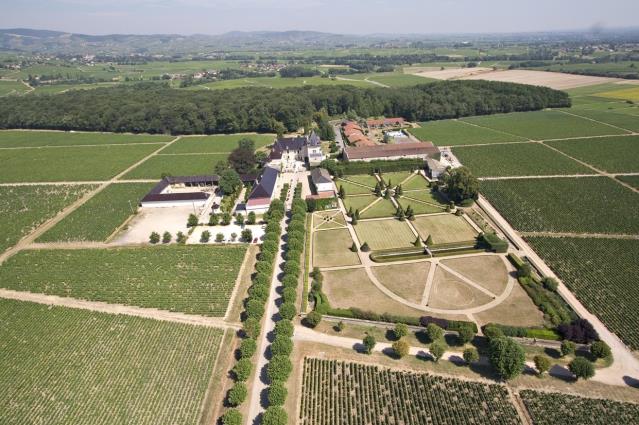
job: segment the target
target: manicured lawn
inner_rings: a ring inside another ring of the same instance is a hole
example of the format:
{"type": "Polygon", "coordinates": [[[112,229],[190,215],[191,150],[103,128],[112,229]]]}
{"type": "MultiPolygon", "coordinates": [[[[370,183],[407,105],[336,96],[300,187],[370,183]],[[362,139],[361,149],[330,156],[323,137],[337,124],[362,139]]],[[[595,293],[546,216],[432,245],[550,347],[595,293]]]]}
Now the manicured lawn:
{"type": "Polygon", "coordinates": [[[313,233],[313,267],[331,267],[360,264],[358,254],[350,251],[353,241],[347,229],[330,230],[318,231],[313,233]]]}
{"type": "Polygon", "coordinates": [[[592,170],[571,159],[566,157],[547,147],[537,143],[520,143],[513,144],[454,148],[453,152],[464,165],[471,169],[474,175],[481,177],[519,176],[536,175],[581,174],[595,174],[592,170]]]}
{"type": "Polygon", "coordinates": [[[428,236],[430,235],[434,244],[440,244],[470,241],[474,240],[477,235],[477,233],[463,217],[456,216],[453,214],[436,214],[438,215],[421,216],[416,218],[412,223],[424,241],[427,240],[428,236]]]}
{"type": "Polygon", "coordinates": [[[110,185],[89,200],[40,237],[37,242],[68,241],[104,241],[135,211],[140,200],[155,184],[149,183],[119,183],[110,185]]]}
{"type": "Polygon", "coordinates": [[[179,140],[166,149],[161,152],[165,154],[186,153],[229,153],[238,147],[238,141],[244,138],[254,140],[256,149],[272,144],[276,135],[270,134],[266,135],[250,134],[233,134],[231,135],[199,136],[189,137],[184,137],[179,140]]]}
{"type": "Polygon", "coordinates": [[[431,204],[440,206],[445,208],[446,203],[439,193],[433,191],[427,188],[428,189],[417,191],[413,191],[405,192],[400,199],[407,198],[425,202],[431,204]]]}
{"type": "MultiPolygon", "coordinates": [[[[3,389],[0,393],[0,424],[55,424],[66,425],[108,423],[133,423],[143,425],[169,424],[192,425],[199,423],[202,405],[213,370],[223,333],[220,329],[173,323],[130,316],[108,314],[8,300],[0,300],[0,379],[3,389]]],[[[214,391],[220,383],[213,383],[214,391]]]]}
{"type": "Polygon", "coordinates": [[[342,179],[338,179],[335,183],[338,191],[340,187],[343,187],[346,195],[370,194],[374,191],[372,188],[366,186],[362,186],[358,184],[354,184],[348,181],[342,179]]]}
{"type": "Polygon", "coordinates": [[[365,185],[370,187],[374,189],[378,181],[375,176],[371,175],[361,174],[363,175],[347,175],[342,177],[342,179],[365,185]]]}
{"type": "Polygon", "coordinates": [[[384,199],[380,199],[380,200],[360,214],[360,218],[364,219],[369,218],[374,218],[391,217],[395,215],[397,210],[391,200],[384,199]]]}
{"type": "Polygon", "coordinates": [[[320,229],[342,228],[346,226],[346,220],[344,216],[340,211],[331,210],[329,211],[317,212],[313,214],[313,225],[315,229],[322,228],[320,229]]]}
{"type": "Polygon", "coordinates": [[[410,179],[402,184],[402,188],[404,191],[415,190],[423,190],[428,189],[428,183],[426,179],[418,174],[414,174],[410,179]]]}
{"type": "Polygon", "coordinates": [[[380,250],[393,248],[410,247],[416,238],[406,221],[403,222],[396,219],[384,220],[360,221],[354,228],[360,243],[367,242],[372,250],[380,250]]]}
{"type": "Polygon", "coordinates": [[[391,186],[394,187],[399,184],[406,180],[414,174],[410,172],[390,172],[388,173],[382,173],[382,177],[384,181],[388,186],[389,182],[391,186]]]}
{"type": "Polygon", "coordinates": [[[223,246],[188,246],[172,245],[143,248],[94,249],[74,250],[30,250],[22,251],[7,260],[0,269],[0,286],[10,289],[146,307],[212,316],[224,316],[246,249],[245,245],[223,246]]]}
{"type": "MultiPolygon", "coordinates": [[[[436,206],[430,203],[420,202],[407,197],[402,196],[399,200],[399,203],[404,210],[405,210],[410,206],[415,214],[425,214],[440,213],[446,210],[445,208],[436,206]]],[[[412,194],[414,192],[408,192],[408,194],[412,194]]]]}
{"type": "Polygon", "coordinates": [[[228,154],[188,154],[186,155],[157,155],[152,157],[125,175],[124,179],[159,179],[164,175],[183,176],[212,174],[216,163],[224,161],[228,158],[228,154]]]}
{"type": "Polygon", "coordinates": [[[4,251],[11,246],[15,245],[21,238],[25,236],[41,224],[55,216],[59,212],[96,186],[91,185],[75,185],[71,186],[57,185],[45,186],[8,186],[0,187],[0,215],[2,219],[0,223],[0,252],[4,251]]]}
{"type": "Polygon", "coordinates": [[[4,165],[0,169],[0,182],[94,181],[110,179],[127,168],[159,148],[159,146],[154,144],[138,145],[107,146],[93,147],[74,147],[6,150],[0,150],[0,163],[4,165]]]}
{"type": "Polygon", "coordinates": [[[545,142],[548,144],[571,156],[583,161],[601,170],[613,173],[634,172],[639,172],[639,136],[618,136],[614,137],[583,139],[576,139],[563,141],[545,142]]]}
{"type": "Polygon", "coordinates": [[[344,205],[347,211],[352,208],[353,212],[357,210],[361,211],[373,202],[379,198],[373,195],[364,195],[360,196],[357,196],[346,196],[343,200],[344,205]]]}
{"type": "Polygon", "coordinates": [[[471,144],[480,144],[524,141],[525,139],[521,137],[507,134],[490,129],[472,125],[460,120],[444,120],[440,121],[422,122],[420,128],[413,128],[409,130],[411,134],[423,141],[431,141],[437,145],[442,146],[451,146],[471,144]]]}
{"type": "Polygon", "coordinates": [[[426,283],[428,272],[431,266],[431,262],[420,262],[418,263],[412,263],[396,265],[386,264],[382,266],[373,267],[372,270],[376,278],[386,287],[394,293],[411,302],[421,304],[422,298],[426,283]]]}
{"type": "Polygon", "coordinates": [[[78,132],[43,131],[0,131],[0,147],[34,147],[57,146],[91,145],[112,144],[145,143],[166,143],[172,140],[173,136],[143,135],[108,133],[78,132]]]}

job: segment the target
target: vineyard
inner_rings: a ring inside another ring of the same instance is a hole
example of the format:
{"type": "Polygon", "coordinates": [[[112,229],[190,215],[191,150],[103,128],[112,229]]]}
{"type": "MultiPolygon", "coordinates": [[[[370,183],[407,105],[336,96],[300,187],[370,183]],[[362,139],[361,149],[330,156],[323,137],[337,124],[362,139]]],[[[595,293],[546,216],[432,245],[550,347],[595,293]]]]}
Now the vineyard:
{"type": "Polygon", "coordinates": [[[248,138],[254,141],[256,149],[273,143],[275,135],[239,134],[234,134],[230,135],[203,136],[189,137],[183,137],[162,152],[166,154],[187,153],[229,153],[233,150],[238,147],[238,141],[244,138],[248,138]]]}
{"type": "Polygon", "coordinates": [[[123,183],[110,185],[73,212],[39,238],[37,242],[66,241],[104,241],[134,212],[141,198],[149,191],[153,184],[147,183],[123,183]]]}
{"type": "Polygon", "coordinates": [[[506,388],[500,385],[480,383],[428,375],[424,373],[398,371],[367,365],[330,360],[306,358],[304,362],[303,387],[300,410],[300,423],[305,425],[372,424],[516,424],[520,422],[517,412],[511,403],[506,388]]]}
{"type": "Polygon", "coordinates": [[[206,175],[211,174],[216,163],[226,161],[229,154],[180,154],[164,155],[155,155],[148,159],[125,175],[125,179],[159,179],[164,175],[182,176],[197,175],[206,175]]]}
{"type": "Polygon", "coordinates": [[[461,162],[471,170],[477,177],[544,175],[577,174],[593,174],[593,171],[577,162],[558,153],[541,144],[535,143],[519,143],[512,144],[453,148],[453,152],[461,162]]]}
{"type": "Polygon", "coordinates": [[[585,425],[630,424],[637,423],[639,416],[639,404],[627,403],[610,400],[585,398],[566,394],[541,392],[530,390],[522,390],[520,395],[531,417],[536,425],[575,424],[585,425]]]}
{"type": "Polygon", "coordinates": [[[247,247],[241,245],[227,246],[188,246],[172,245],[160,247],[137,248],[68,250],[32,250],[22,251],[5,262],[0,269],[0,286],[10,289],[99,301],[124,304],[212,316],[224,316],[247,247]]]}
{"type": "Polygon", "coordinates": [[[486,128],[468,124],[462,120],[444,120],[422,123],[420,128],[413,128],[408,131],[422,141],[431,141],[439,146],[451,146],[471,144],[482,144],[521,141],[526,140],[521,137],[504,133],[486,128]]]}
{"type": "Polygon", "coordinates": [[[109,423],[197,425],[199,420],[200,408],[214,365],[223,331],[213,328],[185,325],[121,315],[113,315],[0,299],[0,404],[0,424],[31,424],[86,425],[109,423]]]}
{"type": "Polygon", "coordinates": [[[95,187],[91,185],[85,185],[61,186],[8,186],[0,187],[0,215],[2,219],[0,223],[0,252],[16,244],[19,240],[45,221],[55,216],[57,213],[95,187]]]}
{"type": "Polygon", "coordinates": [[[583,117],[606,123],[606,124],[635,132],[639,130],[639,123],[636,117],[630,114],[613,112],[606,110],[582,110],[571,112],[583,117]]]}
{"type": "Polygon", "coordinates": [[[531,237],[526,239],[535,250],[575,294],[588,310],[597,315],[611,331],[615,333],[633,349],[639,349],[639,311],[636,307],[639,303],[639,290],[633,272],[635,268],[639,246],[639,240],[567,238],[531,237]]]}
{"type": "Polygon", "coordinates": [[[480,190],[488,199],[518,231],[536,231],[602,233],[620,233],[635,234],[639,233],[639,220],[630,212],[639,210],[639,195],[608,178],[602,177],[584,177],[576,178],[520,179],[483,181],[480,190]]]}
{"type": "Polygon", "coordinates": [[[92,145],[109,144],[144,143],[166,143],[173,139],[169,136],[141,135],[106,133],[87,133],[77,132],[71,133],[67,132],[47,131],[2,131],[0,134],[0,147],[30,147],[63,146],[92,145]]]}
{"type": "Polygon", "coordinates": [[[639,171],[639,136],[612,137],[588,139],[577,139],[564,141],[546,142],[546,143],[575,158],[576,158],[607,172],[619,173],[622,172],[635,172],[639,171]]]}
{"type": "Polygon", "coordinates": [[[616,178],[621,181],[626,183],[634,187],[639,189],[639,175],[631,175],[627,176],[617,176],[616,178]]]}

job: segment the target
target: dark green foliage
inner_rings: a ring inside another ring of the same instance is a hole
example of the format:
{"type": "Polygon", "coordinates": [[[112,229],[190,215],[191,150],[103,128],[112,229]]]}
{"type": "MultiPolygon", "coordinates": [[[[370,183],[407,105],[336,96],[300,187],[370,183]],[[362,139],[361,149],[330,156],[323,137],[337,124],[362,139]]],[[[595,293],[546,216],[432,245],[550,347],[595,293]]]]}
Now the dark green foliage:
{"type": "Polygon", "coordinates": [[[194,214],[190,214],[187,221],[187,227],[194,227],[198,225],[198,217],[194,214]]]}
{"type": "Polygon", "coordinates": [[[205,243],[209,242],[211,234],[208,230],[204,230],[201,235],[200,240],[201,243],[205,243]]]}
{"type": "Polygon", "coordinates": [[[241,382],[245,382],[248,378],[251,373],[253,365],[249,359],[245,359],[243,358],[238,361],[235,365],[232,370],[235,377],[236,381],[241,382]]]}
{"type": "Polygon", "coordinates": [[[556,279],[549,277],[544,277],[542,280],[543,286],[548,290],[555,292],[557,291],[558,283],[556,279]]]}
{"type": "Polygon", "coordinates": [[[282,335],[288,337],[292,337],[294,328],[292,323],[289,321],[278,321],[275,326],[275,334],[278,335],[282,335]]]}
{"type": "Polygon", "coordinates": [[[255,212],[252,211],[248,214],[246,223],[250,225],[255,224],[256,222],[256,216],[255,212]]]}
{"type": "Polygon", "coordinates": [[[217,226],[219,223],[219,218],[218,214],[211,214],[209,218],[209,225],[212,226],[217,226]]]}
{"type": "Polygon", "coordinates": [[[155,232],[152,232],[149,238],[149,242],[152,244],[156,244],[159,243],[160,239],[160,237],[159,233],[155,232]]]}
{"type": "Polygon", "coordinates": [[[288,416],[286,412],[282,407],[278,406],[269,406],[263,414],[261,424],[264,425],[287,425],[288,421],[288,416]]]}
{"type": "Polygon", "coordinates": [[[287,394],[287,389],[281,381],[275,381],[270,385],[268,392],[268,400],[270,406],[282,406],[286,400],[287,394]]]}
{"type": "Polygon", "coordinates": [[[458,332],[458,339],[461,344],[464,344],[469,342],[472,341],[475,336],[475,333],[473,329],[469,327],[462,327],[458,332]]]}
{"type": "Polygon", "coordinates": [[[258,338],[260,331],[260,326],[259,319],[250,317],[244,321],[243,326],[243,331],[246,336],[250,338],[258,338]]]}
{"type": "Polygon", "coordinates": [[[297,293],[295,288],[293,287],[285,287],[282,293],[282,298],[284,302],[294,303],[296,299],[297,293]]]}
{"type": "Polygon", "coordinates": [[[278,381],[286,381],[292,370],[292,364],[287,355],[274,355],[271,359],[267,367],[267,376],[271,382],[278,381]]]}
{"type": "Polygon", "coordinates": [[[166,231],[163,234],[162,239],[162,243],[170,243],[172,239],[172,236],[170,232],[166,231]]]}
{"type": "Polygon", "coordinates": [[[473,176],[468,168],[462,166],[445,172],[442,179],[445,185],[444,191],[449,197],[451,199],[457,203],[461,203],[463,201],[469,199],[475,200],[477,198],[479,190],[479,180],[473,176]]]}
{"type": "Polygon", "coordinates": [[[535,355],[534,360],[535,366],[540,376],[541,375],[542,375],[549,370],[551,366],[551,362],[549,358],[547,356],[541,355],[535,355]]]}
{"type": "Polygon", "coordinates": [[[393,331],[394,335],[396,339],[400,339],[408,334],[409,330],[407,325],[404,323],[397,323],[393,331]]]}
{"type": "Polygon", "coordinates": [[[575,343],[571,341],[566,340],[561,342],[561,352],[563,356],[574,354],[576,349],[576,345],[575,343]]]}
{"type": "Polygon", "coordinates": [[[476,348],[474,347],[470,347],[463,350],[463,357],[466,363],[469,364],[476,362],[479,360],[479,354],[476,348]]]}
{"type": "Polygon", "coordinates": [[[444,330],[440,327],[433,323],[429,323],[426,328],[426,332],[428,336],[431,341],[436,341],[442,338],[444,334],[444,330]]]}
{"type": "Polygon", "coordinates": [[[254,318],[258,319],[262,317],[264,313],[264,300],[258,299],[249,299],[249,300],[246,306],[246,313],[249,318],[254,318]]]}
{"type": "Polygon", "coordinates": [[[257,348],[257,345],[255,339],[251,338],[246,338],[242,340],[242,341],[239,348],[241,358],[248,358],[252,357],[255,352],[257,348]]]}
{"type": "Polygon", "coordinates": [[[444,354],[446,350],[446,346],[442,340],[438,339],[439,340],[436,340],[430,345],[429,350],[432,357],[435,362],[438,362],[439,360],[444,354]]]}
{"type": "Polygon", "coordinates": [[[499,338],[492,338],[489,343],[489,358],[491,363],[501,378],[506,380],[511,379],[519,375],[524,370],[525,353],[522,347],[516,342],[510,338],[505,337],[499,338]]]}
{"type": "Polygon", "coordinates": [[[367,242],[364,242],[360,248],[361,251],[364,252],[369,252],[370,250],[370,248],[367,242]]]}
{"type": "Polygon", "coordinates": [[[242,414],[236,409],[228,409],[222,417],[222,424],[225,425],[242,425],[242,414]]]}
{"type": "Polygon", "coordinates": [[[283,318],[288,320],[292,320],[296,313],[296,309],[293,303],[283,303],[280,307],[280,311],[279,309],[280,314],[283,318]]]}
{"type": "Polygon", "coordinates": [[[293,349],[293,344],[292,340],[288,337],[284,335],[276,335],[275,339],[271,345],[271,350],[273,355],[282,355],[286,356],[290,355],[293,349]]]}
{"type": "Polygon", "coordinates": [[[246,385],[242,382],[238,382],[228,391],[227,400],[230,406],[237,406],[241,404],[246,398],[248,393],[246,385]]]}
{"type": "Polygon", "coordinates": [[[304,324],[309,327],[314,328],[321,322],[322,318],[322,314],[316,311],[312,311],[306,316],[304,320],[304,324]]]}
{"type": "Polygon", "coordinates": [[[181,231],[176,234],[176,242],[179,244],[183,244],[185,243],[187,238],[185,234],[181,231]]]}
{"type": "Polygon", "coordinates": [[[376,340],[375,337],[369,334],[365,334],[367,335],[363,338],[364,352],[367,354],[371,354],[376,344],[376,340]]]}
{"type": "Polygon", "coordinates": [[[609,346],[603,341],[596,341],[591,344],[590,350],[591,354],[595,356],[597,358],[605,358],[611,356],[611,350],[609,346]]]}
{"type": "Polygon", "coordinates": [[[592,378],[595,372],[594,364],[585,358],[583,357],[575,357],[569,364],[569,370],[575,375],[577,379],[581,378],[586,380],[592,378]]]}

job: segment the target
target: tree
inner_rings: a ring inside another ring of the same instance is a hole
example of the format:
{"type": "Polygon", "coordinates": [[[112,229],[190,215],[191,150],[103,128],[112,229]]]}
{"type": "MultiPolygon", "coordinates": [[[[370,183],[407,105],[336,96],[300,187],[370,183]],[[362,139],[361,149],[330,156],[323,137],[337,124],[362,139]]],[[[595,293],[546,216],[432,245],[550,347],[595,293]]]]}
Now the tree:
{"type": "Polygon", "coordinates": [[[224,226],[226,226],[230,224],[232,218],[230,214],[231,213],[225,212],[222,214],[221,220],[221,224],[224,226]]]}
{"type": "Polygon", "coordinates": [[[506,337],[497,338],[491,339],[489,343],[489,358],[491,363],[499,375],[506,380],[511,379],[517,376],[523,371],[525,359],[525,353],[521,345],[510,338],[506,337]]]}
{"type": "Polygon", "coordinates": [[[252,369],[252,362],[248,359],[240,359],[235,365],[232,370],[235,377],[236,381],[241,382],[245,382],[248,378],[251,373],[252,369]]]}
{"type": "Polygon", "coordinates": [[[471,341],[472,341],[475,336],[475,331],[469,326],[462,326],[458,331],[458,339],[461,344],[465,344],[470,342],[471,341]]]}
{"type": "Polygon", "coordinates": [[[369,252],[370,250],[370,248],[367,242],[364,242],[360,248],[361,251],[364,252],[369,252]]]}
{"type": "Polygon", "coordinates": [[[551,362],[549,358],[547,356],[541,355],[535,355],[534,360],[535,366],[540,376],[541,375],[542,375],[549,370],[551,366],[551,362]]]}
{"type": "Polygon", "coordinates": [[[381,197],[382,195],[382,189],[380,183],[378,182],[375,187],[374,192],[377,197],[381,197]]]}
{"type": "Polygon", "coordinates": [[[351,225],[353,225],[354,226],[358,224],[358,219],[356,215],[354,214],[351,219],[351,225]]]}
{"type": "Polygon", "coordinates": [[[227,398],[229,404],[234,407],[240,405],[246,399],[248,391],[246,386],[243,382],[238,382],[228,391],[227,398]]]}
{"type": "Polygon", "coordinates": [[[527,277],[531,276],[532,272],[532,268],[529,263],[524,263],[518,268],[517,272],[517,276],[520,277],[527,277]]]}
{"type": "Polygon", "coordinates": [[[407,335],[409,330],[407,325],[404,323],[397,323],[394,329],[394,335],[397,340],[398,338],[398,340],[407,335]]]}
{"type": "Polygon", "coordinates": [[[340,199],[344,199],[346,195],[346,192],[343,186],[341,185],[340,185],[338,193],[338,195],[340,199]]]}
{"type": "Polygon", "coordinates": [[[358,249],[354,241],[351,246],[350,251],[354,252],[358,252],[358,249]]]}
{"type": "Polygon", "coordinates": [[[199,223],[198,217],[194,214],[190,214],[187,221],[187,227],[194,227],[198,225],[199,223]]]}
{"type": "Polygon", "coordinates": [[[397,340],[399,341],[395,341],[392,345],[392,348],[397,357],[402,358],[409,354],[409,350],[410,348],[408,344],[408,343],[403,340],[397,340]]]}
{"type": "Polygon", "coordinates": [[[421,240],[419,236],[418,235],[413,243],[413,246],[418,247],[422,247],[423,245],[421,240]]]}
{"type": "Polygon", "coordinates": [[[275,381],[270,385],[268,392],[268,401],[270,406],[281,406],[284,404],[287,397],[287,389],[281,381],[275,381]]]}
{"type": "Polygon", "coordinates": [[[477,200],[479,189],[479,180],[473,176],[468,168],[462,166],[457,168],[451,169],[443,174],[443,181],[445,185],[444,191],[454,202],[459,203],[469,199],[472,200],[477,200]]]}
{"type": "Polygon", "coordinates": [[[549,277],[544,277],[542,281],[545,288],[551,291],[556,292],[558,287],[558,283],[556,279],[549,277]]]}
{"type": "Polygon", "coordinates": [[[209,220],[209,225],[212,226],[217,226],[219,223],[219,216],[216,214],[214,213],[210,215],[209,220]]]}
{"type": "Polygon", "coordinates": [[[242,415],[237,409],[230,409],[226,411],[222,417],[222,424],[225,425],[241,425],[243,420],[242,415]]]}
{"type": "Polygon", "coordinates": [[[443,356],[446,351],[446,347],[443,341],[439,340],[437,340],[431,344],[429,348],[430,353],[433,358],[433,360],[437,363],[442,356],[443,356]]]}
{"type": "Polygon", "coordinates": [[[177,233],[176,238],[176,242],[180,244],[184,244],[186,241],[186,235],[182,232],[181,231],[177,233]]]}
{"type": "Polygon", "coordinates": [[[442,328],[434,323],[429,323],[426,327],[426,332],[429,338],[432,342],[436,341],[442,338],[444,334],[444,332],[442,328]]]}
{"type": "Polygon", "coordinates": [[[170,232],[166,231],[163,233],[162,242],[162,243],[166,244],[171,242],[172,238],[172,236],[170,232]]]}
{"type": "Polygon", "coordinates": [[[305,317],[304,322],[304,324],[308,326],[308,327],[315,328],[321,322],[322,318],[322,314],[317,312],[318,311],[312,311],[305,317]]]}
{"type": "Polygon", "coordinates": [[[270,381],[272,382],[280,380],[281,381],[285,381],[291,373],[292,369],[292,363],[287,355],[274,355],[271,359],[267,367],[267,375],[270,381]]]}
{"type": "Polygon", "coordinates": [[[229,163],[236,172],[240,174],[245,174],[249,173],[255,169],[257,163],[257,159],[255,153],[255,143],[252,139],[244,138],[238,141],[238,147],[232,151],[228,158],[229,163]]]}
{"type": "Polygon", "coordinates": [[[426,245],[429,246],[433,245],[433,240],[431,235],[429,235],[426,241],[426,245]]]}
{"type": "Polygon", "coordinates": [[[241,343],[239,349],[241,358],[251,358],[255,352],[257,348],[257,344],[254,338],[244,338],[241,343]]]}
{"type": "Polygon", "coordinates": [[[249,317],[244,321],[243,326],[243,331],[245,335],[249,338],[258,338],[260,331],[260,324],[258,318],[249,317]]]}
{"type": "Polygon", "coordinates": [[[345,328],[345,325],[343,321],[340,321],[336,326],[336,328],[338,332],[342,332],[345,328]]]}
{"type": "Polygon", "coordinates": [[[219,186],[224,194],[233,194],[242,183],[238,174],[234,169],[227,169],[222,172],[219,177],[219,186]]]}
{"type": "Polygon", "coordinates": [[[160,240],[160,236],[159,233],[155,232],[150,233],[149,242],[153,244],[157,244],[160,240]]]}
{"type": "Polygon", "coordinates": [[[287,425],[288,421],[288,416],[285,410],[280,406],[269,406],[265,411],[262,417],[261,425],[287,425]]]}
{"type": "Polygon", "coordinates": [[[279,312],[282,317],[288,320],[292,320],[296,313],[296,309],[293,303],[283,303],[280,307],[280,308],[279,312]]]}
{"type": "Polygon", "coordinates": [[[273,355],[283,355],[287,356],[290,355],[293,349],[293,344],[292,340],[288,337],[283,335],[277,335],[275,339],[271,345],[271,351],[273,355]]]}
{"type": "Polygon", "coordinates": [[[211,233],[207,230],[206,230],[201,233],[200,242],[203,243],[208,243],[210,239],[211,233]]]}
{"type": "Polygon", "coordinates": [[[363,339],[364,351],[365,354],[371,354],[376,344],[376,339],[371,335],[367,333],[363,339]]]}
{"type": "Polygon", "coordinates": [[[463,357],[466,363],[470,365],[470,364],[478,361],[479,359],[479,354],[476,348],[474,347],[469,347],[463,350],[463,357]]]}
{"type": "Polygon", "coordinates": [[[252,225],[256,223],[256,216],[255,212],[252,211],[248,213],[247,220],[247,224],[252,225]]]}
{"type": "Polygon", "coordinates": [[[251,242],[253,238],[251,229],[245,228],[247,229],[242,230],[241,235],[241,239],[246,242],[251,242]]]}
{"type": "Polygon", "coordinates": [[[244,223],[244,218],[243,214],[237,213],[236,216],[236,224],[242,226],[244,223]]]}
{"type": "Polygon", "coordinates": [[[599,340],[592,343],[590,349],[591,354],[597,358],[606,358],[612,355],[611,348],[603,341],[599,340]]]}
{"type": "Polygon", "coordinates": [[[402,195],[403,195],[403,189],[401,184],[395,188],[395,197],[397,198],[402,195]]]}
{"type": "Polygon", "coordinates": [[[219,243],[223,242],[224,240],[224,234],[222,233],[217,233],[215,239],[216,242],[219,243]]]}
{"type": "Polygon", "coordinates": [[[568,366],[570,371],[575,375],[577,379],[581,378],[586,380],[592,378],[595,373],[594,364],[583,357],[576,357],[570,362],[568,366]]]}
{"type": "Polygon", "coordinates": [[[563,342],[562,340],[560,351],[561,349],[562,356],[565,356],[570,355],[575,353],[576,348],[576,344],[572,341],[564,340],[563,342]]]}

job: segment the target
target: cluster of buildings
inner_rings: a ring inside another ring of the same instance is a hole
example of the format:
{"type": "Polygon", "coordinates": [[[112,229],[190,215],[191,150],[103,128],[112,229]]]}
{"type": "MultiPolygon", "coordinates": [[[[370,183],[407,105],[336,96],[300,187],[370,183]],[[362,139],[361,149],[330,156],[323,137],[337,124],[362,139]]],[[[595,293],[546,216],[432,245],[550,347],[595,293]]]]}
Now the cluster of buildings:
{"type": "Polygon", "coordinates": [[[351,121],[344,121],[342,124],[342,131],[347,140],[350,145],[355,146],[372,146],[376,144],[365,135],[363,130],[357,122],[351,121]]]}
{"type": "Polygon", "coordinates": [[[314,131],[309,135],[280,138],[275,141],[269,156],[270,165],[280,167],[282,171],[297,171],[307,163],[311,166],[317,166],[326,158],[322,151],[320,138],[314,131]]]}

